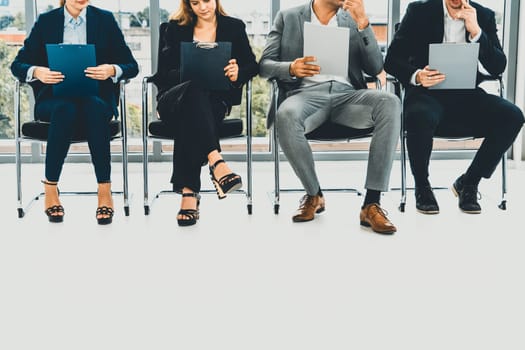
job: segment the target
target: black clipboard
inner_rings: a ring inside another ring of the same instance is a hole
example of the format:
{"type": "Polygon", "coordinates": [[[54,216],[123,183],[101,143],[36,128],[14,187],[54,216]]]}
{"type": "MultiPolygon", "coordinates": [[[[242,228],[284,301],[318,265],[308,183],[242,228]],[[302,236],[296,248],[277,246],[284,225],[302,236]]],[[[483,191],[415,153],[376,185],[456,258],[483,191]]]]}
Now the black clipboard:
{"type": "Polygon", "coordinates": [[[190,80],[207,89],[211,90],[220,91],[228,90],[232,87],[229,78],[225,76],[224,68],[228,65],[228,63],[231,58],[231,42],[214,42],[210,43],[198,42],[181,42],[181,81],[186,81],[190,80]]]}
{"type": "Polygon", "coordinates": [[[53,95],[57,97],[70,97],[93,96],[99,95],[98,82],[99,81],[86,77],[84,70],[88,67],[96,67],[96,59],[95,46],[92,44],[80,45],[82,44],[46,44],[46,48],[49,68],[53,71],[61,72],[65,76],[64,80],[60,83],[53,85],[53,95]]]}

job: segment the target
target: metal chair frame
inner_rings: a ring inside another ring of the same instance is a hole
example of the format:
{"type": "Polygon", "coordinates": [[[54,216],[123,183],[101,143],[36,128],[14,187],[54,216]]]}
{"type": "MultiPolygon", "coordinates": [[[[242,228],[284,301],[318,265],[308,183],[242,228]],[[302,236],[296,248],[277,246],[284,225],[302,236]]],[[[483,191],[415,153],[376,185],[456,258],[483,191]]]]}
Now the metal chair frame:
{"type": "MultiPolygon", "coordinates": [[[[143,152],[143,169],[144,191],[144,214],[149,215],[151,207],[156,199],[162,195],[177,194],[172,190],[162,190],[156,193],[153,199],[149,201],[149,187],[148,164],[148,139],[161,141],[162,140],[168,140],[173,141],[173,138],[169,138],[153,135],[148,130],[149,123],[148,116],[148,87],[151,82],[151,77],[144,77],[142,84],[142,130],[143,152]]],[[[244,194],[247,199],[247,208],[248,214],[252,214],[253,207],[252,198],[252,138],[252,108],[251,104],[252,98],[252,83],[250,79],[245,85],[246,111],[246,150],[247,172],[247,179],[246,190],[241,189],[231,192],[231,194],[244,194]]],[[[201,189],[200,193],[216,193],[215,189],[201,189]]]]}
{"type": "MultiPolygon", "coordinates": [[[[296,188],[280,188],[280,151],[278,139],[278,131],[275,121],[270,129],[270,147],[274,164],[274,179],[273,206],[274,214],[278,214],[280,207],[280,192],[304,192],[304,189],[296,188]]],[[[277,112],[278,104],[279,88],[277,79],[273,78],[268,80],[271,84],[271,92],[274,103],[271,108],[274,108],[274,116],[277,112]]],[[[362,196],[362,192],[355,188],[323,188],[322,192],[349,193],[354,193],[358,196],[362,196]]],[[[343,140],[348,143],[352,140],[367,138],[373,136],[369,131],[361,135],[353,137],[347,137],[343,139],[339,138],[330,139],[330,142],[338,140],[343,140]]],[[[381,81],[376,77],[370,77],[366,77],[367,82],[372,82],[376,84],[376,89],[381,90],[381,81]]],[[[308,141],[316,141],[320,142],[327,141],[329,140],[324,138],[322,140],[313,138],[308,141]]]]}
{"type": "MultiPolygon", "coordinates": [[[[22,198],[22,165],[21,142],[31,142],[46,143],[48,139],[40,139],[22,135],[21,128],[22,128],[20,104],[21,88],[26,83],[15,79],[14,93],[15,137],[15,149],[17,188],[17,210],[19,218],[23,218],[33,203],[35,201],[44,196],[44,191],[32,197],[25,207],[22,198]]],[[[120,133],[112,138],[111,141],[117,140],[121,140],[122,144],[123,187],[122,191],[112,191],[112,194],[119,194],[123,195],[125,216],[129,216],[128,168],[127,130],[126,100],[125,86],[129,81],[123,79],[119,84],[120,95],[119,99],[120,121],[120,133]]],[[[61,191],[59,195],[97,195],[96,191],[69,191],[65,192],[61,191]]],[[[72,143],[79,143],[86,142],[84,139],[77,141],[72,141],[72,143]]],[[[119,119],[115,115],[114,120],[119,119]]]]}

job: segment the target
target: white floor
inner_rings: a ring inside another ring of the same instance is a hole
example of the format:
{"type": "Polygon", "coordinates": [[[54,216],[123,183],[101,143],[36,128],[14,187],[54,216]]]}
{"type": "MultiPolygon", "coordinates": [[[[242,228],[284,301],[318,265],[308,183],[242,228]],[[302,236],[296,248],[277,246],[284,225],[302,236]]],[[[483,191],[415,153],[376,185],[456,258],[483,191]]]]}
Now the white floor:
{"type": "MultiPolygon", "coordinates": [[[[280,215],[274,215],[271,199],[273,172],[271,162],[254,163],[254,212],[250,217],[246,212],[244,196],[235,195],[219,202],[214,194],[202,197],[201,219],[195,227],[180,229],[175,220],[180,198],[168,195],[157,200],[149,217],[143,214],[141,164],[130,164],[131,216],[124,217],[121,198],[116,196],[117,214],[112,225],[100,228],[95,219],[96,197],[62,197],[66,212],[64,224],[48,224],[41,201],[35,203],[24,219],[16,218],[15,165],[1,165],[0,202],[0,350],[105,350],[160,349],[293,350],[320,349],[395,350],[525,350],[525,224],[525,165],[509,164],[508,211],[498,210],[500,174],[481,184],[483,214],[475,215],[462,214],[450,190],[436,191],[442,214],[429,217],[415,212],[413,192],[409,193],[406,214],[398,211],[399,192],[385,193],[382,202],[399,232],[388,238],[359,227],[358,216],[362,196],[327,193],[327,211],[311,223],[293,224],[290,217],[297,206],[301,193],[282,194],[280,215]]],[[[324,187],[348,184],[363,187],[365,162],[317,162],[324,187]]],[[[63,176],[62,190],[96,188],[90,165],[67,164],[63,176]]],[[[449,186],[467,163],[463,161],[433,161],[433,185],[449,186]]],[[[40,187],[43,166],[36,164],[23,167],[26,198],[40,187]]],[[[151,191],[168,187],[170,163],[151,165],[151,191]]],[[[283,162],[283,185],[299,185],[287,164],[283,162]]],[[[120,164],[114,164],[115,189],[120,186],[120,164]]],[[[398,161],[392,173],[392,186],[399,185],[398,161]]],[[[243,163],[230,163],[234,169],[243,170],[243,163]]],[[[203,170],[203,185],[211,185],[203,170]]]]}

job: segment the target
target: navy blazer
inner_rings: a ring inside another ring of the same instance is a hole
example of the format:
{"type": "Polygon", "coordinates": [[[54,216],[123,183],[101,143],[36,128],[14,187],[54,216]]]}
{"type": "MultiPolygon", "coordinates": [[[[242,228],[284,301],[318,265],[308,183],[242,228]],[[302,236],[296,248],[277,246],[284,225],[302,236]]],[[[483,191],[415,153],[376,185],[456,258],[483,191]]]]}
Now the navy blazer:
{"type": "MultiPolygon", "coordinates": [[[[124,40],[123,35],[112,13],[89,5],[86,14],[87,36],[87,44],[95,44],[97,65],[104,64],[118,64],[123,73],[119,79],[129,79],[135,77],[138,73],[138,65],[124,40]]],[[[25,81],[28,69],[32,66],[39,66],[48,67],[47,54],[45,44],[63,43],[64,25],[64,6],[40,15],[34,25],[29,35],[24,42],[24,46],[19,51],[11,66],[12,73],[21,81],[25,81]]],[[[111,106],[116,116],[117,114],[118,96],[119,90],[117,85],[111,79],[99,82],[99,96],[111,106]]],[[[36,102],[52,97],[52,85],[45,84],[37,80],[31,83],[36,102]]]]}
{"type": "MultiPolygon", "coordinates": [[[[232,58],[235,58],[239,67],[238,80],[232,84],[232,89],[226,92],[217,92],[229,105],[236,105],[241,103],[242,85],[247,82],[258,73],[258,65],[249,43],[244,24],[241,20],[232,17],[217,15],[216,41],[228,42],[232,42],[232,58]]],[[[158,70],[152,79],[159,91],[158,96],[170,88],[181,83],[180,76],[180,42],[193,42],[194,25],[180,26],[177,21],[172,20],[166,25],[161,25],[161,31],[164,27],[166,32],[160,33],[158,70]]]]}
{"type": "MultiPolygon", "coordinates": [[[[423,68],[428,64],[429,58],[428,44],[433,43],[442,43],[444,35],[444,17],[443,0],[412,1],[409,5],[405,15],[388,49],[384,67],[387,72],[397,78],[406,88],[411,88],[410,80],[415,71],[423,68]]],[[[469,4],[476,9],[478,22],[482,32],[479,42],[480,43],[479,60],[487,71],[492,75],[497,76],[505,70],[506,64],[506,58],[498,38],[494,12],[474,2],[469,4]]],[[[478,72],[478,83],[480,78],[478,72]]]]}

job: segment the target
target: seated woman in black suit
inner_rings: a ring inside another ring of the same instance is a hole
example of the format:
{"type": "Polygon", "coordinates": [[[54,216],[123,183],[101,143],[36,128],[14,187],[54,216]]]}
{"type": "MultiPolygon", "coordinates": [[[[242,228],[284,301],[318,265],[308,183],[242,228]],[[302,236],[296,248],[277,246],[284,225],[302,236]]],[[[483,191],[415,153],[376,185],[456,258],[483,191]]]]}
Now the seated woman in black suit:
{"type": "Polygon", "coordinates": [[[109,120],[117,113],[117,89],[115,85],[121,79],[128,79],[138,75],[138,66],[126,44],[112,13],[89,5],[88,0],[61,0],[60,7],[40,15],[38,19],[11,66],[12,73],[20,80],[28,82],[32,86],[35,97],[35,117],[40,120],[50,122],[46,154],[45,179],[45,210],[50,222],[63,222],[64,209],[59,200],[57,185],[75,127],[81,125],[87,130],[87,138],[98,184],[98,205],[96,217],[99,224],[108,224],[112,222],[113,212],[113,203],[111,195],[110,138],[109,120]],[[65,76],[60,72],[51,71],[48,67],[46,45],[55,43],[78,44],[95,44],[97,66],[86,68],[86,76],[99,81],[99,95],[75,98],[53,97],[52,85],[62,82],[65,76]]]}
{"type": "Polygon", "coordinates": [[[161,119],[173,127],[175,140],[173,160],[173,172],[171,180],[174,191],[182,193],[181,209],[178,214],[177,221],[180,226],[194,225],[199,217],[198,205],[200,197],[198,193],[201,187],[200,178],[201,167],[208,163],[211,177],[220,198],[224,198],[226,194],[241,187],[241,177],[231,171],[222,158],[220,151],[218,128],[231,106],[240,102],[243,85],[258,73],[258,65],[249,43],[244,24],[241,20],[226,16],[219,0],[181,0],[178,11],[171,17],[165,33],[160,34],[164,41],[159,57],[158,71],[152,81],[158,86],[159,115],[161,119]],[[232,58],[224,69],[225,74],[231,82],[231,89],[225,92],[212,92],[193,83],[181,85],[180,74],[180,42],[232,42],[232,58]],[[176,113],[162,112],[171,109],[161,105],[167,100],[172,101],[175,94],[180,101],[176,113]],[[170,94],[170,98],[163,98],[163,94],[170,94]]]}

